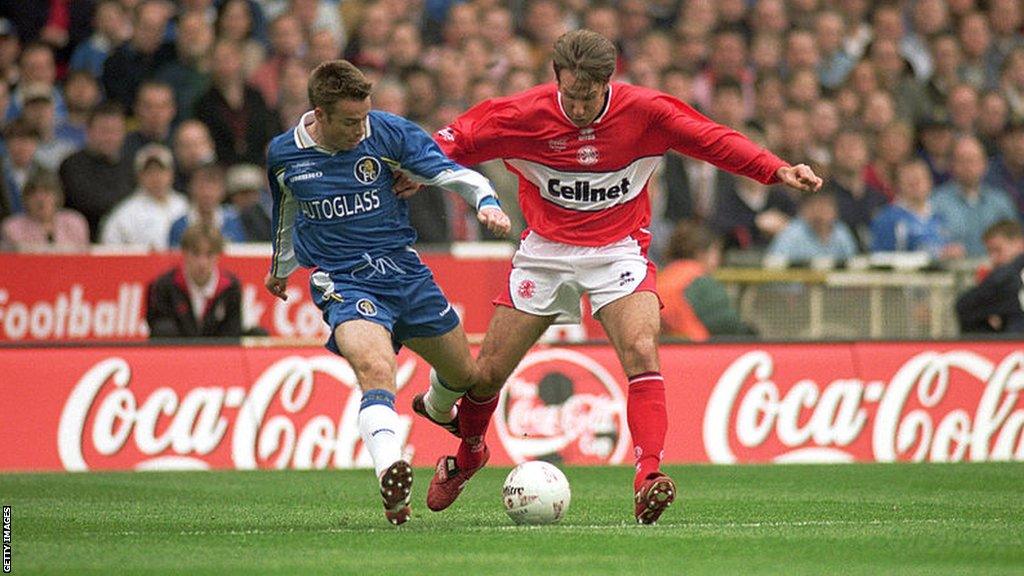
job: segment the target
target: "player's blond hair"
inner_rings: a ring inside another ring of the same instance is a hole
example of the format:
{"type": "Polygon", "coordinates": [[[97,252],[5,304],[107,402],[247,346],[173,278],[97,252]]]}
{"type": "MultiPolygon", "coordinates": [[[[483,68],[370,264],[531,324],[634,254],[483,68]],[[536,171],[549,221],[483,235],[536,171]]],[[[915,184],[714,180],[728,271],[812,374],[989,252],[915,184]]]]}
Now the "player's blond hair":
{"type": "Polygon", "coordinates": [[[615,44],[600,34],[585,29],[565,33],[557,39],[554,45],[553,64],[556,78],[563,69],[570,71],[579,80],[589,83],[603,84],[609,82],[616,69],[617,51],[615,44]]]}
{"type": "Polygon", "coordinates": [[[335,103],[340,100],[363,100],[370,95],[372,86],[363,73],[353,64],[345,60],[334,60],[324,62],[317,66],[312,73],[308,85],[308,93],[310,104],[314,107],[318,107],[329,113],[335,103]]]}

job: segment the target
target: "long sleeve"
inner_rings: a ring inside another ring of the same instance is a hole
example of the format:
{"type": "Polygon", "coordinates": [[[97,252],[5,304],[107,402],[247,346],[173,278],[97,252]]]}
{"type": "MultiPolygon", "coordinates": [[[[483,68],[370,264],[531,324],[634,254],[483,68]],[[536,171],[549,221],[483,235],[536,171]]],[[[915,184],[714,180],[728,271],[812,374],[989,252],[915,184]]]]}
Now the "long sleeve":
{"type": "Polygon", "coordinates": [[[290,191],[283,181],[283,170],[268,162],[268,180],[273,202],[272,225],[272,238],[273,252],[270,274],[281,279],[287,277],[299,267],[295,254],[292,233],[296,215],[297,204],[290,191]]]}
{"type": "Polygon", "coordinates": [[[735,130],[713,122],[688,105],[667,95],[658,94],[651,104],[655,112],[651,120],[651,128],[668,141],[671,148],[681,153],[710,163],[721,169],[753,179],[764,184],[771,184],[778,181],[776,174],[778,169],[787,165],[784,161],[756,144],[735,130]]]}
{"type": "Polygon", "coordinates": [[[406,169],[413,180],[419,183],[443,188],[458,193],[472,206],[478,209],[485,198],[492,197],[496,199],[497,195],[487,178],[481,174],[463,167],[447,157],[440,147],[425,131],[408,121],[400,119],[402,149],[398,151],[397,158],[401,169],[406,169]]]}

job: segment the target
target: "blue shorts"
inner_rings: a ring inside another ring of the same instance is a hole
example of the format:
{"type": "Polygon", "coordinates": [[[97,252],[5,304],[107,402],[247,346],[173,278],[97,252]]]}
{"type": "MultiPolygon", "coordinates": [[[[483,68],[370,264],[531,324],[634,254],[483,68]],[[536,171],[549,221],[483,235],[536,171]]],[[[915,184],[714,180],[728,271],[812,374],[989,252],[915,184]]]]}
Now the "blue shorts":
{"type": "Polygon", "coordinates": [[[360,319],[379,324],[391,333],[393,346],[396,354],[404,341],[413,338],[442,336],[459,325],[460,318],[435,282],[431,271],[424,265],[415,252],[409,251],[341,273],[330,273],[317,269],[310,275],[310,289],[312,297],[330,328],[330,336],[325,346],[334,353],[340,354],[335,337],[336,326],[348,321],[360,319]]]}

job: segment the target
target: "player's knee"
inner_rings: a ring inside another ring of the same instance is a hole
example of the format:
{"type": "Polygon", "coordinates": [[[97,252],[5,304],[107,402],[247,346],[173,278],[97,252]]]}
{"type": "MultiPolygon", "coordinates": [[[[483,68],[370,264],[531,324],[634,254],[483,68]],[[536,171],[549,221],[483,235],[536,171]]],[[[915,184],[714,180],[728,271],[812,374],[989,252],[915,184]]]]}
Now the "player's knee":
{"type": "Polygon", "coordinates": [[[623,354],[627,371],[631,369],[640,370],[649,370],[655,368],[658,363],[657,340],[656,336],[644,334],[634,338],[624,347],[623,354]]]}
{"type": "Polygon", "coordinates": [[[393,363],[386,358],[369,356],[364,358],[356,359],[350,362],[363,389],[374,388],[378,388],[389,389],[394,387],[395,383],[395,371],[393,363]]]}

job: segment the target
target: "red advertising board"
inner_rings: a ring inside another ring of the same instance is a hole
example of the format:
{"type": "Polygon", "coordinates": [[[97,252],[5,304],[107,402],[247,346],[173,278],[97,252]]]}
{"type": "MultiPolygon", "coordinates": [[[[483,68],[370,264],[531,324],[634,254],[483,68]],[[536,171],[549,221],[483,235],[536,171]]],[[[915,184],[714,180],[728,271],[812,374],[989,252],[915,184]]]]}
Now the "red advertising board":
{"type": "MultiPolygon", "coordinates": [[[[344,360],[313,348],[168,347],[0,348],[0,470],[101,470],[217,468],[344,468],[370,465],[356,430],[359,396],[351,369],[344,360]]],[[[662,348],[663,372],[667,380],[670,429],[665,448],[666,462],[792,462],[1024,460],[1024,343],[857,343],[769,345],[670,345],[662,348]]],[[[626,421],[625,380],[612,349],[606,346],[536,347],[524,360],[503,391],[488,439],[495,465],[554,455],[569,464],[629,463],[631,448],[626,421]]],[[[415,465],[428,466],[457,445],[455,438],[410,413],[411,397],[427,385],[428,365],[405,350],[398,356],[398,404],[407,454],[415,465]]]]}
{"type": "MultiPolygon", "coordinates": [[[[144,340],[149,335],[145,320],[146,284],[181,260],[177,253],[154,253],[142,255],[56,255],[0,254],[0,342],[51,341],[117,341],[144,340]]],[[[269,256],[228,255],[221,258],[222,266],[239,277],[243,288],[243,327],[260,327],[271,336],[324,339],[328,330],[308,292],[309,272],[301,268],[290,279],[287,302],[274,298],[264,289],[263,282],[268,268],[269,256]]],[[[486,330],[493,309],[491,300],[507,288],[506,275],[509,264],[506,258],[458,257],[445,253],[423,253],[422,258],[433,271],[438,282],[462,317],[467,333],[481,336],[486,330]]],[[[553,334],[563,340],[604,339],[603,331],[593,319],[587,318],[584,325],[558,329],[553,334]]]]}

